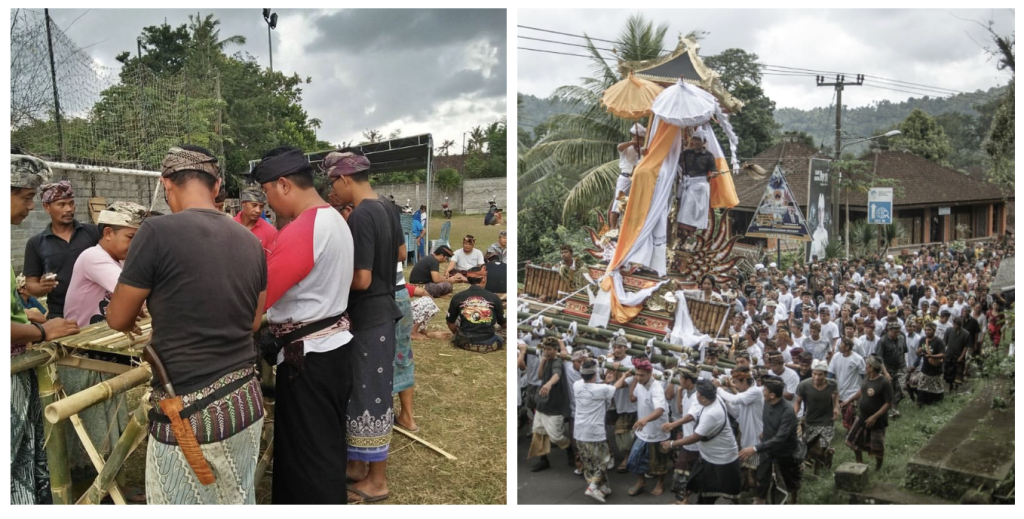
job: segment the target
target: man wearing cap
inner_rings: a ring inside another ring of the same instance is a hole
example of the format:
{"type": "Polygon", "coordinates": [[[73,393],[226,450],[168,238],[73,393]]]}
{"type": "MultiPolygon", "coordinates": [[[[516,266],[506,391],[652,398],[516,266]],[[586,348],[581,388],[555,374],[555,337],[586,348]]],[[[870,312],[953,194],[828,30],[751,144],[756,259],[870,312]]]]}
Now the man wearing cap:
{"type": "Polygon", "coordinates": [[[65,301],[75,262],[82,252],[96,245],[100,238],[98,227],[91,223],[81,223],[75,217],[75,194],[71,183],[67,180],[42,185],[38,191],[44,211],[49,215],[51,221],[43,231],[30,238],[26,244],[23,273],[26,277],[26,290],[35,297],[47,296],[48,318],[63,317],[65,301]]]}
{"type": "Polygon", "coordinates": [[[193,146],[172,147],[162,161],[161,183],[172,214],[144,220],[136,233],[106,313],[109,327],[125,333],[133,329],[144,302],[153,316],[150,344],[166,371],[168,381],[154,372],[146,463],[146,492],[148,503],[255,504],[255,472],[263,420],[262,392],[254,368],[255,360],[252,333],[260,328],[267,288],[267,265],[259,240],[214,207],[214,199],[221,182],[218,161],[209,150],[193,146]],[[210,485],[201,484],[178,443],[169,418],[162,411],[158,402],[169,397],[168,383],[175,395],[192,404],[180,417],[188,423],[216,480],[210,485]],[[217,416],[235,416],[239,418],[211,428],[217,416]],[[202,293],[202,304],[195,302],[202,293]]]}
{"type": "MultiPolygon", "coordinates": [[[[102,237],[97,245],[81,253],[75,263],[64,307],[65,317],[83,325],[99,323],[106,320],[106,309],[117,284],[130,244],[147,213],[147,208],[131,202],[115,202],[99,213],[98,224],[102,237]]],[[[123,393],[98,405],[89,407],[78,414],[98,453],[107,456],[128,422],[128,402],[123,393]]],[[[62,366],[58,367],[65,392],[70,395],[110,379],[113,375],[82,369],[62,366]]],[[[72,468],[93,468],[90,456],[84,449],[79,440],[68,442],[72,468]]]]}
{"type": "Polygon", "coordinates": [[[629,133],[634,137],[630,140],[617,145],[617,150],[619,154],[619,165],[620,173],[618,177],[610,211],[609,222],[610,227],[613,231],[618,228],[618,219],[621,211],[619,197],[629,195],[631,184],[631,176],[642,155],[642,147],[643,139],[646,135],[646,129],[639,123],[635,123],[629,133]]]}
{"type": "Polygon", "coordinates": [[[345,504],[345,497],[336,488],[344,483],[340,469],[347,461],[347,444],[338,432],[347,426],[346,409],[351,391],[353,353],[351,325],[347,312],[353,276],[353,241],[351,231],[341,215],[322,199],[314,187],[312,166],[298,148],[280,147],[268,151],[253,171],[252,178],[260,186],[243,191],[242,224],[247,213],[257,221],[266,201],[277,214],[292,221],[266,243],[269,282],[265,306],[272,336],[279,339],[307,326],[314,331],[292,336],[279,352],[268,352],[268,362],[277,366],[274,486],[272,500],[279,504],[331,503],[345,504]]]}
{"type": "Polygon", "coordinates": [[[875,466],[877,472],[882,467],[885,449],[884,441],[886,429],[888,425],[888,411],[893,401],[893,392],[891,383],[883,376],[883,360],[875,354],[866,359],[866,376],[859,391],[851,398],[843,402],[844,405],[858,401],[858,416],[848,433],[845,442],[848,447],[854,450],[857,463],[863,463],[863,453],[866,452],[877,460],[875,466]]]}
{"type": "MultiPolygon", "coordinates": [[[[431,297],[436,298],[451,294],[453,290],[452,284],[441,275],[440,268],[440,262],[449,260],[453,254],[452,250],[447,246],[441,245],[434,250],[432,254],[419,259],[410,272],[409,283],[418,286],[422,286],[431,297]]],[[[465,276],[457,274],[455,278],[466,282],[465,276]]]]}
{"type": "Polygon", "coordinates": [[[710,380],[698,379],[695,385],[699,405],[690,410],[683,420],[693,420],[695,425],[692,433],[673,442],[676,447],[697,444],[701,460],[691,472],[687,485],[689,492],[698,496],[698,504],[713,504],[720,498],[736,501],[742,489],[742,479],[736,439],[728,418],[728,411],[724,401],[718,398],[717,389],[710,380]]]}
{"type": "Polygon", "coordinates": [[[485,353],[496,351],[503,346],[503,340],[496,330],[496,325],[505,326],[506,320],[502,303],[498,296],[486,290],[487,273],[486,266],[472,268],[467,274],[469,288],[455,295],[450,302],[446,322],[454,335],[452,340],[454,346],[471,351],[485,353]]]}
{"type": "Polygon", "coordinates": [[[906,336],[902,333],[900,324],[894,320],[888,323],[885,336],[881,337],[876,346],[876,351],[881,358],[886,371],[891,377],[892,390],[894,396],[890,413],[894,418],[899,416],[898,405],[904,396],[903,391],[906,375],[906,353],[907,349],[906,336]]]}
{"type": "MultiPolygon", "coordinates": [[[[576,450],[582,462],[583,474],[588,484],[585,494],[601,502],[605,502],[605,497],[612,492],[608,485],[607,468],[613,459],[606,437],[605,419],[616,390],[623,388],[626,383],[626,378],[619,378],[614,385],[603,384],[599,374],[599,365],[594,359],[587,359],[582,362],[580,370],[581,380],[575,381],[572,386],[572,392],[575,409],[574,416],[573,438],[576,444],[576,450]]],[[[581,352],[585,350],[575,350],[572,355],[581,352]]]]}
{"type": "Polygon", "coordinates": [[[507,230],[503,230],[499,232],[498,241],[490,246],[487,250],[487,252],[497,254],[500,262],[507,263],[507,230]]]}
{"type": "Polygon", "coordinates": [[[390,496],[386,470],[394,417],[392,399],[396,348],[396,323],[403,315],[395,299],[396,262],[404,260],[407,254],[398,212],[376,193],[369,181],[370,162],[358,149],[344,148],[325,157],[323,166],[328,172],[334,198],[345,204],[350,203],[355,206],[348,220],[354,244],[352,291],[348,307],[352,332],[352,391],[347,410],[348,477],[356,481],[349,488],[349,503],[382,501],[390,496]]]}
{"type": "Polygon", "coordinates": [[[652,363],[645,357],[633,358],[634,374],[630,383],[630,398],[636,402],[638,419],[633,427],[636,438],[629,453],[627,467],[629,471],[637,476],[637,482],[629,489],[628,494],[632,496],[640,494],[644,490],[646,476],[651,475],[657,481],[651,495],[657,496],[663,494],[664,477],[667,473],[670,461],[666,452],[660,451],[659,444],[669,438],[668,432],[662,430],[661,425],[668,423],[668,406],[666,401],[664,388],[660,382],[654,379],[652,363]]]}
{"type": "Polygon", "coordinates": [[[471,235],[466,235],[462,242],[462,248],[455,252],[448,265],[445,276],[454,282],[463,282],[466,272],[475,267],[481,266],[485,264],[485,260],[482,252],[474,248],[475,244],[475,237],[471,235]],[[459,274],[463,278],[458,278],[459,274]]]}
{"type": "Polygon", "coordinates": [[[801,461],[795,457],[798,448],[797,419],[792,406],[783,396],[785,384],[779,378],[769,377],[763,381],[762,391],[764,396],[763,419],[763,428],[761,439],[756,445],[744,448],[739,454],[740,460],[746,460],[756,455],[759,459],[756,475],[757,487],[755,503],[764,504],[772,494],[772,487],[778,483],[772,479],[773,472],[781,479],[790,498],[786,501],[794,505],[797,501],[797,495],[801,482],[801,461]]]}
{"type": "Polygon", "coordinates": [[[830,446],[834,436],[834,422],[840,415],[837,383],[827,379],[828,365],[824,360],[815,359],[811,366],[812,374],[811,378],[803,381],[799,384],[793,404],[795,412],[799,414],[801,405],[804,404],[802,440],[807,446],[808,454],[813,461],[815,474],[823,467],[830,468],[834,451],[830,446]]]}
{"type": "MultiPolygon", "coordinates": [[[[11,374],[11,504],[47,504],[51,502],[49,471],[44,447],[43,412],[35,370],[30,369],[11,374]]],[[[73,321],[62,318],[50,319],[44,323],[30,322],[18,294],[16,279],[12,267],[11,274],[11,361],[26,350],[29,343],[36,343],[78,333],[78,325],[73,321]]],[[[22,156],[17,158],[11,157],[11,225],[20,225],[33,209],[37,188],[46,181],[50,173],[48,166],[41,160],[32,157],[22,156]]]]}
{"type": "Polygon", "coordinates": [[[242,207],[238,214],[233,219],[253,232],[265,249],[269,246],[271,239],[277,234],[277,230],[270,224],[264,220],[261,216],[267,203],[267,196],[259,186],[255,185],[244,188],[240,195],[240,199],[242,207]]]}
{"type": "Polygon", "coordinates": [[[714,157],[705,147],[706,137],[703,129],[697,129],[690,138],[688,147],[681,154],[678,165],[680,174],[679,202],[677,216],[679,245],[683,245],[695,231],[707,228],[710,199],[710,188],[709,181],[719,175],[714,157]]]}

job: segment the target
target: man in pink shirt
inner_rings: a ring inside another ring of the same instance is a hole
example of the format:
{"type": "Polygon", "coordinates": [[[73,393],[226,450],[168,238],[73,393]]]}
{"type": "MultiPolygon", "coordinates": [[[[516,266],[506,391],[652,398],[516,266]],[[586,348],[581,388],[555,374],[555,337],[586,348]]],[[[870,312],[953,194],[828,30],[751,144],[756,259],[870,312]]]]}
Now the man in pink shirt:
{"type": "Polygon", "coordinates": [[[98,221],[101,237],[98,244],[82,252],[75,263],[65,302],[65,318],[74,320],[83,326],[105,321],[105,309],[116,286],[131,242],[147,213],[147,209],[136,203],[119,201],[112,204],[100,213],[98,221]]]}
{"type": "Polygon", "coordinates": [[[241,191],[240,198],[243,208],[233,219],[240,223],[256,235],[265,250],[271,240],[278,232],[275,228],[261,217],[267,201],[266,195],[259,186],[250,186],[241,191]]]}

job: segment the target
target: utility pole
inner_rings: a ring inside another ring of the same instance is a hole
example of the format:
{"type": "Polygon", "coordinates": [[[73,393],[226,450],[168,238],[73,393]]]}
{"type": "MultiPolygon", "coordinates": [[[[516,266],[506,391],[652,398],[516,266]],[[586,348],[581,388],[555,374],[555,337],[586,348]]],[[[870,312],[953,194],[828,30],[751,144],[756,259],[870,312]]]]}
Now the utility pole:
{"type": "MultiPolygon", "coordinates": [[[[864,78],[863,74],[857,74],[855,82],[847,82],[844,75],[836,75],[834,82],[826,83],[825,76],[816,76],[817,87],[823,87],[830,86],[835,88],[836,94],[836,118],[834,158],[835,162],[841,159],[841,127],[842,95],[845,86],[863,86],[864,78]]],[[[838,185],[841,180],[841,173],[835,171],[830,174],[830,180],[832,224],[831,236],[837,236],[839,228],[839,216],[838,185]]]]}
{"type": "Polygon", "coordinates": [[[56,127],[58,135],[59,152],[62,161],[66,161],[66,153],[63,132],[58,90],[56,78],[51,28],[51,19],[49,15],[48,9],[44,9],[49,56],[52,84],[54,99],[55,117],[56,127]]]}

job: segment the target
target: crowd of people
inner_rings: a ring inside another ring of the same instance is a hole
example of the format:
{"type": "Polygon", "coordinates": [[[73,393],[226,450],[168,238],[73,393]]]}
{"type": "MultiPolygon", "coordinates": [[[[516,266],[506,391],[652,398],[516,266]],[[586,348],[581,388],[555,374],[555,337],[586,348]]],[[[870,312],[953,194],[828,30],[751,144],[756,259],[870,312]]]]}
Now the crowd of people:
{"type": "MultiPolygon", "coordinates": [[[[112,330],[140,334],[139,321],[151,316],[153,357],[167,372],[153,379],[144,489],[125,489],[125,496],[155,504],[256,503],[255,475],[265,412],[261,381],[270,367],[276,370],[272,502],[338,504],[382,501],[391,496],[386,472],[393,425],[418,432],[413,415],[414,362],[411,339],[452,337],[455,345],[478,352],[502,347],[497,327],[504,326],[505,232],[484,256],[474,249],[475,239],[467,235],[458,254],[443,245],[420,257],[406,284],[403,267],[408,255],[398,207],[375,192],[369,180],[371,162],[356,148],[330,152],[323,161],[330,194],[323,198],[314,186],[314,169],[300,149],[282,146],[267,152],[250,174],[251,185],[241,190],[241,210],[233,219],[224,213],[223,172],[212,152],[197,146],[172,147],[162,161],[160,184],[171,214],[159,214],[137,204],[117,200],[100,213],[96,224],[77,221],[74,189],[70,181],[48,182],[52,172],[44,161],[21,155],[11,161],[12,226],[21,224],[39,199],[51,222],[26,244],[24,274],[11,278],[12,359],[32,345],[79,333],[81,327],[105,321],[112,330]],[[202,485],[192,464],[197,461],[180,447],[175,430],[159,403],[174,396],[182,398],[181,420],[189,426],[216,481],[202,485]],[[468,282],[469,288],[453,295],[446,318],[451,333],[426,332],[426,323],[440,310],[432,299],[452,295],[452,283],[468,282]],[[278,230],[264,217],[267,205],[289,224],[278,230]],[[401,413],[393,409],[393,394],[399,394],[401,413]],[[454,257],[444,274],[439,264],[454,257]]],[[[51,503],[39,391],[33,369],[12,374],[12,503],[51,503]]],[[[127,405],[123,394],[80,414],[90,439],[101,456],[108,454],[127,424],[127,405]]],[[[111,376],[61,366],[58,370],[65,394],[71,395],[111,376]]],[[[88,455],[79,447],[71,451],[73,479],[90,482],[97,474],[88,455]]]]}
{"type": "MultiPolygon", "coordinates": [[[[700,290],[686,293],[686,297],[728,303],[734,312],[722,342],[704,344],[704,370],[685,361],[668,367],[645,354],[627,355],[628,348],[645,349],[619,335],[604,348],[574,346],[570,336],[542,329],[519,335],[520,421],[532,419],[532,438],[527,458],[536,458],[531,471],[549,470],[552,446],[565,450],[570,469],[586,480],[585,495],[604,503],[612,491],[607,472],[613,470],[637,476],[627,494],[639,495],[653,481],[652,495],[672,489],[678,504],[739,500],[742,492],[756,503],[796,503],[804,471],[831,468],[838,420],[842,425],[844,446],[852,450],[858,463],[871,456],[877,471],[884,465],[886,428],[900,416],[900,403],[908,396],[919,408],[937,403],[977,374],[981,359],[1000,343],[1005,321],[1003,312],[1013,304],[1012,296],[988,291],[1003,258],[1014,255],[1012,234],[998,240],[961,245],[930,245],[898,255],[875,255],[854,260],[818,260],[781,270],[775,263],[755,265],[751,271],[732,270],[729,282],[721,286],[711,275],[700,279],[700,290]],[[717,366],[718,359],[728,359],[735,367],[707,370],[706,365],[717,366]],[[538,355],[528,354],[527,347],[537,347],[538,355]]],[[[577,269],[570,248],[563,248],[563,275],[571,278],[577,269]]]]}

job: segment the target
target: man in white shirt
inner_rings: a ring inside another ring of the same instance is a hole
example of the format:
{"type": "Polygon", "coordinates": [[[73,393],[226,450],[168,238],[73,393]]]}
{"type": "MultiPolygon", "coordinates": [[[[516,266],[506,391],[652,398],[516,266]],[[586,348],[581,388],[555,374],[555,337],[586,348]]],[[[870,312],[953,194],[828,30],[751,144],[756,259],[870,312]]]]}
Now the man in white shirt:
{"type": "MultiPolygon", "coordinates": [[[[676,411],[681,418],[662,426],[667,433],[677,427],[682,426],[681,437],[684,438],[693,434],[694,426],[693,419],[687,416],[699,414],[703,406],[698,401],[695,383],[699,376],[696,368],[690,365],[682,365],[677,371],[680,382],[675,399],[678,403],[676,411]]],[[[676,451],[676,460],[673,472],[672,485],[672,490],[677,499],[677,505],[686,502],[689,493],[686,487],[690,477],[690,472],[700,460],[699,447],[695,444],[686,444],[676,451]]],[[[669,450],[675,447],[678,441],[669,440],[661,443],[664,450],[669,450]]]]}
{"type": "Polygon", "coordinates": [[[935,336],[941,338],[945,343],[946,337],[946,332],[954,326],[950,320],[951,314],[950,310],[940,310],[939,314],[939,318],[936,324],[936,329],[935,336]]]}
{"type": "Polygon", "coordinates": [[[802,344],[803,350],[811,354],[814,359],[825,361],[832,352],[833,343],[821,335],[822,324],[819,322],[813,322],[810,326],[810,336],[803,339],[802,344]]]}
{"type": "Polygon", "coordinates": [[[783,396],[787,401],[792,401],[795,395],[800,379],[798,374],[792,369],[785,366],[783,354],[776,352],[771,352],[768,357],[769,373],[781,378],[785,386],[785,390],[783,396]]]}
{"type": "Polygon", "coordinates": [[[620,211],[618,198],[622,195],[628,196],[630,191],[632,174],[641,157],[641,147],[647,130],[637,122],[631,129],[632,140],[621,143],[616,147],[619,154],[619,166],[620,172],[617,182],[610,213],[609,224],[611,229],[617,229],[620,211]]]}
{"type": "Polygon", "coordinates": [[[841,333],[836,323],[832,319],[830,315],[830,310],[826,307],[824,307],[819,310],[819,319],[821,326],[821,335],[829,343],[829,352],[835,351],[836,341],[841,337],[841,333]]]}
{"type": "MultiPolygon", "coordinates": [[[[836,379],[840,402],[844,402],[856,394],[859,390],[866,371],[866,365],[863,357],[853,351],[853,342],[849,339],[844,337],[839,344],[839,354],[832,357],[827,371],[836,379]]],[[[844,427],[848,430],[853,426],[855,415],[855,405],[853,403],[840,407],[844,427]]]]}
{"type": "Polygon", "coordinates": [[[790,290],[789,285],[785,282],[780,282],[778,285],[778,303],[781,311],[785,311],[785,316],[781,319],[788,319],[788,316],[792,308],[794,297],[790,290]]]}
{"type": "MultiPolygon", "coordinates": [[[[739,439],[741,450],[758,444],[762,429],[762,418],[764,402],[764,397],[763,393],[752,377],[749,367],[732,369],[728,387],[718,387],[718,396],[727,403],[731,414],[736,416],[740,431],[739,439]]],[[[757,462],[756,458],[742,464],[742,470],[746,472],[756,470],[757,462]]]]}
{"type": "Polygon", "coordinates": [[[714,385],[708,380],[697,380],[696,385],[698,403],[702,406],[699,410],[693,411],[683,419],[695,421],[693,433],[673,442],[677,446],[697,444],[702,464],[699,481],[690,481],[691,485],[699,489],[698,504],[714,504],[720,497],[736,501],[742,488],[742,479],[735,436],[729,423],[725,403],[718,400],[717,391],[714,385]]]}
{"type": "Polygon", "coordinates": [[[601,502],[605,502],[605,496],[611,493],[611,489],[607,486],[608,481],[606,469],[613,459],[606,438],[605,417],[616,390],[622,388],[626,382],[626,378],[620,378],[615,385],[603,384],[599,379],[597,362],[592,359],[587,359],[581,365],[580,372],[582,379],[575,382],[572,387],[572,393],[575,404],[574,432],[573,437],[583,465],[583,473],[588,485],[585,494],[601,502]]]}
{"type": "Polygon", "coordinates": [[[864,323],[864,334],[855,342],[854,351],[865,359],[869,356],[874,353],[877,346],[878,337],[875,333],[875,320],[869,317],[864,323]]]}
{"type": "Polygon", "coordinates": [[[466,235],[463,241],[462,248],[455,252],[454,256],[450,259],[446,273],[446,277],[453,282],[465,282],[465,277],[468,271],[473,268],[484,265],[485,261],[483,254],[480,250],[475,249],[475,237],[471,235],[466,235]]]}
{"type": "Polygon", "coordinates": [[[637,483],[627,492],[632,496],[640,494],[645,487],[645,474],[653,475],[656,483],[651,495],[658,496],[663,493],[664,476],[667,474],[670,461],[667,454],[660,449],[660,443],[669,439],[669,433],[662,430],[662,425],[668,423],[668,412],[664,388],[653,376],[653,367],[650,361],[644,357],[633,359],[634,374],[630,387],[630,396],[636,405],[638,418],[633,427],[636,437],[628,457],[629,461],[627,465],[629,472],[637,475],[637,483]]]}
{"type": "MultiPolygon", "coordinates": [[[[620,471],[625,470],[634,439],[633,426],[637,419],[637,407],[630,397],[630,390],[625,386],[616,391],[613,399],[617,416],[614,428],[615,441],[618,452],[626,454],[621,461],[618,467],[620,471]]],[[[633,368],[632,358],[625,353],[629,342],[623,335],[614,339],[612,346],[612,357],[607,360],[617,367],[633,368]]],[[[618,378],[626,378],[626,373],[615,373],[618,378]]]]}

